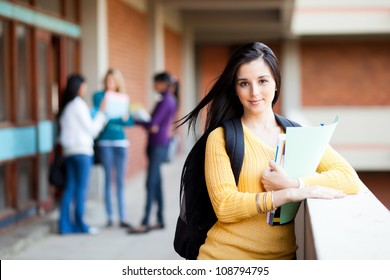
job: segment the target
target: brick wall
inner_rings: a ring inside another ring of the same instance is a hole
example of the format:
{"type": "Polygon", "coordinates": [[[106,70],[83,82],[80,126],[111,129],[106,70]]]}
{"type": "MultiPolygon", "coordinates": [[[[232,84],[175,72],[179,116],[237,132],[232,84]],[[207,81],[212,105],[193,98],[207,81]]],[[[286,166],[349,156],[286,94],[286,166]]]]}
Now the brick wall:
{"type": "Polygon", "coordinates": [[[200,47],[198,54],[199,54],[199,91],[198,95],[199,100],[210,90],[217,78],[222,72],[229,58],[231,51],[229,46],[222,45],[220,46],[206,46],[200,47]]]}
{"type": "Polygon", "coordinates": [[[390,193],[388,190],[390,179],[390,173],[388,170],[387,172],[383,171],[384,172],[376,171],[377,172],[371,171],[373,172],[358,172],[359,176],[361,179],[370,190],[389,210],[390,208],[390,193]]]}
{"type": "MultiPolygon", "coordinates": [[[[147,94],[148,72],[148,22],[147,15],[141,13],[118,0],[111,0],[107,2],[108,8],[109,63],[109,67],[116,67],[120,69],[125,77],[126,87],[132,102],[136,102],[145,105],[148,109],[147,98],[147,94]]],[[[128,153],[129,158],[128,162],[127,175],[130,175],[145,168],[146,164],[146,158],[144,153],[147,139],[144,129],[137,127],[126,128],[127,136],[131,143],[128,153]]]]}
{"type": "Polygon", "coordinates": [[[168,27],[164,27],[165,50],[165,69],[180,80],[181,80],[182,76],[182,38],[180,34],[172,30],[168,27]]]}
{"type": "MultiPolygon", "coordinates": [[[[198,49],[197,53],[198,57],[196,58],[198,65],[199,69],[196,70],[199,74],[198,81],[199,82],[198,86],[197,100],[200,101],[207,93],[212,87],[216,80],[222,72],[229,58],[232,49],[228,46],[224,45],[216,46],[218,45],[209,46],[203,46],[198,49]]],[[[199,120],[202,128],[204,127],[205,115],[201,115],[199,120]]],[[[202,113],[205,114],[205,112],[202,113]]]]}
{"type": "Polygon", "coordinates": [[[302,82],[302,102],[304,106],[346,106],[350,105],[363,106],[369,106],[373,105],[377,106],[390,105],[390,57],[389,53],[390,47],[390,41],[360,41],[340,42],[327,40],[318,42],[301,42],[302,82]]]}

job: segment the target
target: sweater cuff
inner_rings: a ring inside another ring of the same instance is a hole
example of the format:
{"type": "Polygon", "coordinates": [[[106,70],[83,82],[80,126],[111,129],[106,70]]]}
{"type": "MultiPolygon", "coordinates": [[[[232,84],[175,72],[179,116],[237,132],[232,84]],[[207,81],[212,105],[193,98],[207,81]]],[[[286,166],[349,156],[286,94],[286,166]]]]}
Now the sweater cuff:
{"type": "Polygon", "coordinates": [[[256,193],[247,193],[247,195],[245,197],[248,213],[251,216],[249,217],[258,216],[258,213],[256,203],[256,193]]]}

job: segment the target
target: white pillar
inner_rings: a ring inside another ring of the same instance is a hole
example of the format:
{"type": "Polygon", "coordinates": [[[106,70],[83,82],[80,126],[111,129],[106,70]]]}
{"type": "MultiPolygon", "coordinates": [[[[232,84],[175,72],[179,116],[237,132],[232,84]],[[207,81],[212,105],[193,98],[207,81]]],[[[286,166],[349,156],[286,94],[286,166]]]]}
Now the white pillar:
{"type": "MultiPolygon", "coordinates": [[[[183,72],[182,76],[183,78],[183,90],[180,92],[184,95],[182,99],[182,106],[184,107],[183,114],[185,115],[194,109],[198,102],[196,86],[195,53],[195,47],[194,34],[193,30],[189,25],[183,29],[183,72]]],[[[186,141],[186,150],[189,151],[195,143],[195,137],[193,137],[193,134],[190,134],[186,141]]],[[[187,126],[185,130],[187,134],[187,126]]]]}
{"type": "Polygon", "coordinates": [[[97,11],[97,26],[98,30],[97,34],[98,50],[97,56],[98,66],[97,71],[98,79],[100,79],[100,85],[109,67],[109,53],[108,44],[109,40],[108,33],[108,17],[107,4],[107,0],[98,0],[97,3],[98,4],[97,11]]]}
{"type": "Polygon", "coordinates": [[[156,1],[150,0],[148,2],[149,33],[149,62],[148,89],[148,93],[149,104],[153,104],[153,83],[152,78],[155,73],[160,72],[165,70],[165,47],[164,38],[164,12],[162,4],[156,1]]]}
{"type": "Polygon", "coordinates": [[[107,0],[83,0],[81,3],[81,28],[82,32],[81,39],[81,71],[86,78],[88,83],[88,94],[85,100],[89,103],[91,102],[91,98],[90,94],[103,86],[102,81],[104,75],[108,68],[108,35],[107,28],[108,30],[107,13],[107,0]]]}
{"type": "MultiPolygon", "coordinates": [[[[282,115],[287,117],[302,124],[306,122],[305,121],[301,112],[302,107],[301,104],[301,76],[300,53],[300,46],[298,40],[294,39],[287,39],[284,43],[282,48],[283,62],[283,66],[281,70],[282,80],[282,92],[281,96],[282,106],[282,115]]],[[[297,259],[304,260],[305,242],[305,213],[304,204],[303,202],[295,219],[295,229],[296,241],[298,246],[297,259]]]]}
{"type": "Polygon", "coordinates": [[[282,57],[283,65],[281,70],[282,82],[282,92],[280,97],[282,102],[282,114],[287,117],[292,119],[298,122],[303,121],[301,113],[301,76],[300,53],[300,48],[299,41],[295,39],[288,39],[283,43],[282,50],[282,57]]]}
{"type": "MultiPolygon", "coordinates": [[[[82,0],[81,5],[81,73],[86,77],[88,85],[88,92],[85,98],[86,102],[92,105],[92,96],[93,92],[103,87],[103,78],[109,66],[108,59],[108,35],[107,4],[107,0],[82,0]]],[[[88,197],[101,200],[103,198],[104,174],[102,167],[99,164],[93,167],[90,178],[89,190],[88,197]]]]}

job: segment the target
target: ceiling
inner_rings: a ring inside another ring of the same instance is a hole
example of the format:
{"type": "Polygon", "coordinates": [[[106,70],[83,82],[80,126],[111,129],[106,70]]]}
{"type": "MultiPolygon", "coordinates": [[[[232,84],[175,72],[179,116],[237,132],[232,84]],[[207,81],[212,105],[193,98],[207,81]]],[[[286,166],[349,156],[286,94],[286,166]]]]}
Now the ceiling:
{"type": "Polygon", "coordinates": [[[179,12],[183,23],[186,27],[192,28],[197,43],[207,42],[208,43],[235,43],[250,40],[266,40],[284,38],[290,36],[292,14],[294,6],[294,0],[158,0],[167,9],[172,9],[179,12]]]}

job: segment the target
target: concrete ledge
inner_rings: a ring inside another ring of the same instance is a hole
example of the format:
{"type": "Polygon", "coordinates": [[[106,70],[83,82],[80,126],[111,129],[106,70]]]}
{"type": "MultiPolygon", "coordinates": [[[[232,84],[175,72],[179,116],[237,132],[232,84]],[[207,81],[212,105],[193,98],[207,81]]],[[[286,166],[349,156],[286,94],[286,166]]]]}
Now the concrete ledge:
{"type": "Polygon", "coordinates": [[[386,207],[375,197],[367,187],[362,184],[360,193],[356,195],[350,195],[342,199],[328,200],[319,200],[311,199],[306,201],[305,232],[305,259],[312,259],[333,260],[346,259],[350,260],[365,259],[375,260],[380,259],[390,259],[390,213],[386,207]]]}

